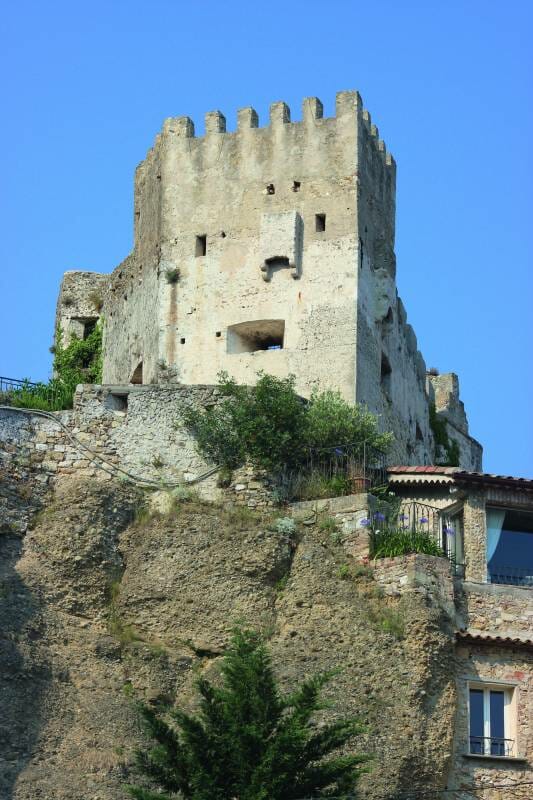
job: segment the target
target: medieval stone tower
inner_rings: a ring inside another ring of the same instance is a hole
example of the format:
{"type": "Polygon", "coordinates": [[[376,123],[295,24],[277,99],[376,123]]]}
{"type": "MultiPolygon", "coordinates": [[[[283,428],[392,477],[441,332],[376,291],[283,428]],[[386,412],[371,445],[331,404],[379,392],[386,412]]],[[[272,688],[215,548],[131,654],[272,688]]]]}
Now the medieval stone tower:
{"type": "Polygon", "coordinates": [[[193,123],[187,116],[167,119],[153,147],[135,173],[134,252],[108,276],[84,272],[66,272],[59,300],[57,323],[68,336],[72,330],[83,336],[84,326],[101,313],[105,319],[103,383],[110,384],[177,382],[188,384],[213,383],[222,369],[243,383],[253,383],[259,369],[280,376],[295,373],[299,392],[306,397],[315,389],[338,388],[349,401],[363,402],[381,417],[381,425],[397,434],[394,460],[409,463],[432,463],[435,447],[429,421],[429,404],[435,402],[461,452],[461,466],[477,470],[481,465],[481,447],[470,438],[455,376],[440,376],[436,393],[396,289],[394,244],[396,167],[357,92],[337,93],[335,118],[324,118],[318,98],[305,98],[301,122],[291,123],[289,107],[281,101],[271,105],[269,126],[260,128],[254,108],[240,109],[236,132],[226,132],[226,118],[218,111],[206,114],[204,138],[195,137],[193,123]]]}

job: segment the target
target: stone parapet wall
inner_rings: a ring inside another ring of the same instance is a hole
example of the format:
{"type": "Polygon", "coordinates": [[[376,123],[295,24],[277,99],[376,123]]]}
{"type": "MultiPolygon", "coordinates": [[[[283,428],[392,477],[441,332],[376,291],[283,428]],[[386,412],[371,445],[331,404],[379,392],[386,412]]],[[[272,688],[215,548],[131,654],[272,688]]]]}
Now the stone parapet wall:
{"type": "Polygon", "coordinates": [[[401,595],[407,591],[415,591],[427,597],[437,598],[439,603],[451,619],[455,619],[454,591],[452,574],[450,562],[445,558],[419,554],[411,554],[392,558],[375,559],[372,563],[375,580],[383,587],[385,594],[393,596],[401,595]]]}
{"type": "Polygon", "coordinates": [[[294,502],[289,506],[293,517],[307,525],[316,523],[319,516],[325,517],[330,516],[334,522],[346,553],[357,561],[367,561],[369,557],[370,543],[369,534],[367,528],[361,526],[361,520],[368,518],[374,497],[366,492],[352,495],[322,499],[294,502]]]}
{"type": "MultiPolygon", "coordinates": [[[[58,478],[68,475],[105,480],[113,477],[132,478],[147,485],[191,483],[210,471],[210,467],[197,454],[191,435],[180,426],[180,408],[186,403],[195,403],[203,407],[216,402],[216,387],[118,387],[80,386],[76,392],[73,411],[40,413],[17,409],[0,409],[0,463],[3,496],[17,491],[16,487],[25,486],[24,492],[39,499],[58,478]]],[[[202,496],[212,498],[221,494],[216,485],[216,475],[212,474],[197,484],[202,496]]],[[[9,525],[7,503],[5,499],[3,516],[9,525]]]]}
{"type": "Polygon", "coordinates": [[[496,636],[526,638],[531,636],[533,629],[533,589],[508,585],[474,583],[457,581],[456,590],[458,617],[458,627],[471,633],[480,632],[496,636]]]}

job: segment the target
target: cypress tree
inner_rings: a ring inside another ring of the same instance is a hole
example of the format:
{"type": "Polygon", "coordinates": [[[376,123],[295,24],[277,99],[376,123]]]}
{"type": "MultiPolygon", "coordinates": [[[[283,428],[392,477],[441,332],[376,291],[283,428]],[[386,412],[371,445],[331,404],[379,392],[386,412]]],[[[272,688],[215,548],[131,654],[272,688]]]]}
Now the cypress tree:
{"type": "Polygon", "coordinates": [[[342,754],[338,751],[362,730],[356,719],[345,719],[317,728],[313,724],[313,714],[322,707],[319,694],[332,673],[319,675],[307,680],[292,694],[282,698],[274,676],[270,656],[260,635],[253,631],[237,629],[234,633],[230,646],[223,659],[221,686],[215,686],[203,678],[198,679],[199,713],[195,716],[169,706],[155,708],[139,705],[142,727],[155,743],[149,750],[137,752],[136,768],[155,789],[127,786],[128,792],[136,800],[277,800],[306,800],[310,798],[354,798],[356,781],[369,757],[355,753],[342,754]]]}

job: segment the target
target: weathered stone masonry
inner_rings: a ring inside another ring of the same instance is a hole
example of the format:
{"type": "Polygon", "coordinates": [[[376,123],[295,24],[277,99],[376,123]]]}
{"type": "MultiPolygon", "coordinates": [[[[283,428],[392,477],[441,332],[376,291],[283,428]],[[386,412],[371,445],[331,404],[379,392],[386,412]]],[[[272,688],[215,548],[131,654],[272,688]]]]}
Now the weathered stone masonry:
{"type": "Polygon", "coordinates": [[[396,262],[394,253],[396,166],[356,91],[337,94],[335,118],[324,118],[318,98],[305,98],[301,122],[290,122],[290,110],[283,102],[271,105],[269,126],[260,127],[254,109],[240,109],[236,132],[228,132],[221,112],[207,113],[205,137],[195,137],[193,123],[187,116],[167,119],[152,148],[135,173],[134,250],[108,277],[88,272],[66,272],[58,302],[57,323],[68,339],[69,331],[83,335],[88,320],[104,315],[104,384],[179,382],[186,384],[213,384],[222,368],[242,383],[253,384],[259,369],[280,376],[295,373],[298,391],[306,397],[315,389],[338,388],[347,400],[364,402],[397,437],[390,461],[398,463],[432,463],[435,451],[427,407],[433,400],[460,449],[462,467],[480,469],[482,448],[469,435],[456,376],[442,376],[452,388],[451,394],[426,384],[426,366],[396,287],[396,262]]]}

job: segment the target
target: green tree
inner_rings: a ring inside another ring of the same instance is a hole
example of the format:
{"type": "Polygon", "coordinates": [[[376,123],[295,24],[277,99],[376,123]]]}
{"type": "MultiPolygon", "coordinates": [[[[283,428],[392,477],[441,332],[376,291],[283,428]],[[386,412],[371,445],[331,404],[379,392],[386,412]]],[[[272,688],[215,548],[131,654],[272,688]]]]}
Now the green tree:
{"type": "Polygon", "coordinates": [[[215,406],[204,411],[191,406],[183,410],[184,422],[194,435],[200,453],[215,464],[233,470],[248,460],[252,465],[272,472],[284,468],[293,468],[305,462],[310,448],[327,448],[345,444],[360,445],[362,453],[363,443],[385,452],[393,440],[392,433],[379,433],[377,417],[363,406],[347,403],[338,392],[328,391],[313,394],[309,402],[302,400],[295,391],[295,375],[280,379],[260,371],[256,385],[251,387],[239,385],[225,373],[219,373],[219,389],[223,399],[215,406]]]}
{"type": "Polygon", "coordinates": [[[306,416],[306,443],[313,448],[327,448],[345,444],[354,444],[363,448],[363,444],[384,452],[391,446],[394,437],[392,433],[380,433],[378,429],[378,418],[368,410],[365,406],[346,402],[339,391],[327,390],[320,393],[313,393],[308,404],[306,416]]]}
{"type": "Polygon", "coordinates": [[[338,751],[362,730],[356,719],[344,719],[319,728],[313,725],[313,715],[321,708],[320,691],[332,674],[321,675],[307,680],[292,694],[282,698],[275,680],[270,656],[260,636],[250,630],[236,630],[223,661],[221,686],[215,686],[201,677],[197,682],[200,708],[197,717],[167,706],[158,710],[142,705],[140,711],[144,729],[157,743],[149,751],[138,751],[136,762],[138,771],[148,779],[154,789],[128,786],[129,795],[138,800],[170,800],[176,796],[191,800],[301,800],[312,797],[352,798],[357,780],[368,757],[338,751]]]}
{"type": "Polygon", "coordinates": [[[282,379],[260,372],[255,386],[249,387],[238,384],[223,371],[219,376],[219,388],[222,398],[217,406],[203,411],[190,407],[183,411],[184,422],[194,433],[199,451],[210,460],[221,466],[233,469],[243,464],[247,458],[257,468],[273,470],[283,466],[291,466],[298,462],[304,445],[305,431],[305,404],[295,391],[295,375],[282,379]]]}

